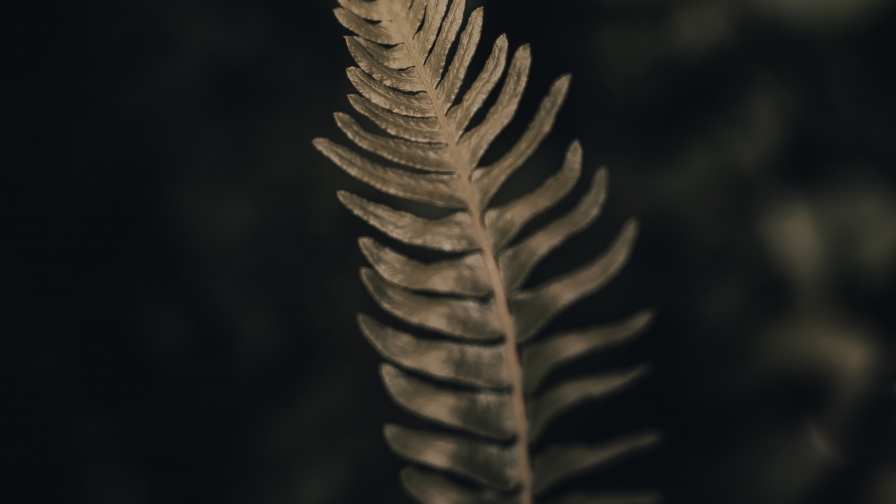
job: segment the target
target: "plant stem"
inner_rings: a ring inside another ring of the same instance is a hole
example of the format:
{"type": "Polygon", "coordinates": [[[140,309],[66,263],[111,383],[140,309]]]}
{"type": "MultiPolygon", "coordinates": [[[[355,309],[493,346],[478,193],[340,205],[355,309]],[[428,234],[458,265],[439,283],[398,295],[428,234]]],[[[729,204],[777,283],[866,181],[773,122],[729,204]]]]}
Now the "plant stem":
{"type": "Polygon", "coordinates": [[[400,37],[432,104],[464,194],[477,242],[480,248],[494,296],[494,301],[505,337],[505,361],[511,384],[512,404],[516,428],[516,445],[519,475],[521,486],[520,504],[532,504],[532,475],[528,447],[528,425],[523,388],[523,376],[517,344],[517,338],[515,326],[510,310],[502,277],[498,266],[494,249],[483,219],[483,210],[480,205],[471,177],[474,168],[462,154],[449,126],[444,104],[440,103],[434,84],[424,72],[423,67],[426,55],[420,53],[419,49],[412,44],[412,35],[407,32],[407,26],[397,21],[402,17],[395,0],[388,0],[393,19],[386,21],[400,37]]]}

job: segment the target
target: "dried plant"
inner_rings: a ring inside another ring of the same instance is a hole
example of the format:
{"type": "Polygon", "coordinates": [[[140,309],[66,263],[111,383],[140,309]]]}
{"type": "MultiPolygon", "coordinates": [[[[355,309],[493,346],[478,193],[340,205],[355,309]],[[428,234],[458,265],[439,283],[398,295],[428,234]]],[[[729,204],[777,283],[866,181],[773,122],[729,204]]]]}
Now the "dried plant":
{"type": "MultiPolygon", "coordinates": [[[[607,465],[657,443],[657,432],[635,433],[597,445],[552,445],[534,454],[531,447],[551,421],[580,403],[613,395],[645,375],[646,365],[541,387],[551,372],[572,360],[633,339],[652,318],[648,310],[614,325],[593,327],[537,339],[538,331],[569,305],[605,285],[625,264],[637,232],[636,222],[628,221],[606,254],[573,271],[529,290],[522,287],[530,272],[548,253],[596,220],[606,196],[607,170],[599,170],[579,203],[568,213],[522,239],[513,241],[526,223],[564,198],[577,182],[582,168],[582,148],[578,141],[571,142],[561,169],[534,191],[507,204],[490,208],[489,202],[508,177],[527,160],[550,131],[570,84],[569,74],[556,79],[519,141],[493,165],[479,166],[483,153],[514,116],[527,82],[531,61],[529,46],[518,47],[507,67],[508,41],[499,36],[480,74],[457,100],[480,35],[483,16],[481,7],[469,14],[463,32],[464,0],[341,0],[335,17],[356,35],[345,38],[358,67],[348,68],[348,77],[361,94],[348,96],[353,107],[391,136],[368,132],[348,114],[334,114],[339,127],[360,147],[403,168],[385,166],[326,139],[316,139],[313,145],[348,173],[385,193],[455,211],[440,219],[427,219],[340,191],[339,198],[350,211],[399,242],[456,254],[430,264],[413,260],[367,237],[360,240],[361,249],[374,268],[361,268],[361,278],[375,300],[394,317],[445,337],[420,337],[394,329],[362,314],[358,319],[362,332],[390,364],[382,364],[382,378],[394,401],[414,413],[448,428],[442,431],[418,431],[395,425],[385,426],[385,440],[397,454],[415,463],[400,473],[406,491],[424,504],[529,504],[557,484],[589,470],[607,465]],[[479,124],[469,125],[507,70],[501,90],[479,124]],[[447,56],[457,40],[451,64],[447,56]]],[[[572,493],[552,501],[559,504],[644,504],[660,500],[653,491],[598,494],[572,493]]]]}

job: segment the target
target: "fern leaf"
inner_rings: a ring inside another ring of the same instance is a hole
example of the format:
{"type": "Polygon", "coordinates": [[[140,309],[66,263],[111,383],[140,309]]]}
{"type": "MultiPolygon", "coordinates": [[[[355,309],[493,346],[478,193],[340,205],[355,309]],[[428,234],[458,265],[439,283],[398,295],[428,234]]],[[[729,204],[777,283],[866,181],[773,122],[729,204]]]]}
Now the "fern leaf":
{"type": "MultiPolygon", "coordinates": [[[[555,80],[519,140],[491,166],[480,166],[482,156],[515,116],[528,79],[532,58],[527,44],[515,49],[508,65],[508,40],[503,34],[494,42],[488,59],[465,93],[461,89],[482,33],[483,11],[478,7],[464,20],[464,0],[340,0],[335,17],[354,34],[346,37],[347,48],[359,66],[346,70],[359,95],[349,95],[350,105],[382,131],[370,132],[348,114],[335,113],[336,124],[354,144],[387,164],[325,139],[314,139],[314,145],[345,172],[385,193],[449,210],[446,216],[432,220],[340,191],[339,200],[353,213],[398,242],[461,255],[425,264],[366,237],[359,244],[373,268],[361,268],[362,281],[377,303],[387,312],[408,323],[437,333],[444,338],[422,338],[388,326],[364,314],[357,317],[362,333],[386,360],[380,371],[389,394],[401,407],[448,430],[417,431],[394,425],[385,426],[386,443],[400,456],[415,463],[401,472],[401,482],[410,495],[423,504],[528,504],[558,484],[595,469],[616,463],[656,444],[657,432],[636,433],[595,445],[552,445],[534,454],[532,444],[555,419],[583,403],[622,392],[648,375],[648,365],[567,380],[543,391],[542,383],[554,370],[575,359],[630,341],[645,329],[653,314],[647,310],[619,323],[537,338],[540,330],[567,307],[607,284],[625,264],[637,234],[637,223],[628,221],[605,253],[589,263],[531,289],[521,289],[530,273],[550,252],[594,222],[606,200],[607,172],[601,168],[573,210],[511,245],[524,227],[535,217],[554,206],[571,191],[581,176],[583,156],[579,141],[571,142],[560,169],[532,192],[499,207],[488,206],[500,187],[533,153],[552,128],[571,82],[568,74],[555,80]],[[477,125],[469,124],[494,92],[497,96],[477,125]]],[[[660,501],[653,492],[570,493],[552,501],[556,504],[648,504],[660,501]]]]}
{"type": "Polygon", "coordinates": [[[449,341],[437,341],[420,339],[379,323],[374,318],[361,314],[357,319],[362,332],[381,355],[403,367],[433,378],[478,388],[506,389],[511,383],[507,372],[503,348],[496,346],[485,346],[461,344],[449,341]]]}
{"type": "Polygon", "coordinates": [[[524,371],[524,386],[527,393],[535,391],[549,372],[566,362],[606,348],[630,341],[644,329],[653,317],[652,311],[644,311],[614,326],[604,327],[595,327],[563,334],[559,334],[545,340],[531,343],[523,348],[521,355],[524,371]]]}
{"type": "Polygon", "coordinates": [[[389,393],[396,402],[413,413],[453,428],[500,441],[513,438],[515,427],[509,395],[502,392],[486,390],[454,391],[428,383],[385,363],[382,368],[383,381],[389,393]]]}

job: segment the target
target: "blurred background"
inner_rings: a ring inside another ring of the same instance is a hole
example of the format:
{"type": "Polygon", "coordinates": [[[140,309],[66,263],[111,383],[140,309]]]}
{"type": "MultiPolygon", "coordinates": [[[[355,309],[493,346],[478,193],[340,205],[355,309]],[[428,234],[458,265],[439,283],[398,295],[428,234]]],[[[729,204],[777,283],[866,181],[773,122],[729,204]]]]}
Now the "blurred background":
{"type": "MultiPolygon", "coordinates": [[[[3,450],[15,461],[2,476],[24,491],[8,502],[116,504],[240,503],[301,504],[408,503],[395,474],[404,464],[384,446],[382,423],[413,421],[389,401],[377,377],[378,357],[355,328],[356,311],[386,319],[360,286],[357,237],[376,234],[337,203],[337,188],[379,197],[331,164],[310,145],[317,135],[347,143],[330,114],[350,110],[345,68],[352,64],[329,0],[135,0],[7,4],[3,90],[7,238],[3,246],[8,372],[3,450]]],[[[650,425],[665,431],[665,444],[649,455],[572,483],[571,487],[659,488],[670,503],[896,504],[896,46],[896,1],[878,0],[469,0],[468,9],[485,5],[485,32],[474,70],[494,37],[506,31],[512,46],[533,43],[534,71],[516,123],[499,139],[494,156],[522,130],[553,78],[572,71],[574,85],[552,136],[498,198],[510,198],[557,169],[568,141],[583,139],[587,175],[608,164],[611,180],[608,204],[599,222],[548,259],[535,280],[566,270],[603,250],[629,215],[641,219],[641,235],[631,264],[608,288],[576,305],[554,328],[610,321],[650,306],[659,314],[651,330],[633,346],[578,363],[574,374],[627,362],[652,361],[652,378],[623,396],[571,413],[549,432],[547,440],[600,438],[612,432],[650,425]]]]}

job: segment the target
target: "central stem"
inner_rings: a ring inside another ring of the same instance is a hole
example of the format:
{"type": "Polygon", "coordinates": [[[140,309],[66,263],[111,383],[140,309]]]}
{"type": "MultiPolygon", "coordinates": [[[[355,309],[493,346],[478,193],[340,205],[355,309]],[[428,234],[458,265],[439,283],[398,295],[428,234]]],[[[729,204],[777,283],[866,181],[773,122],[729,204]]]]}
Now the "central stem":
{"type": "Polygon", "coordinates": [[[412,34],[407,33],[405,23],[401,22],[403,13],[398,10],[394,1],[389,3],[393,19],[387,22],[400,37],[431,102],[438,122],[442,130],[445,141],[465,198],[477,241],[484,261],[494,296],[494,300],[504,335],[505,360],[511,385],[512,404],[516,427],[516,448],[521,487],[521,504],[533,504],[532,477],[528,447],[528,425],[523,388],[523,374],[516,342],[517,338],[515,326],[510,310],[503,281],[497,262],[494,248],[483,220],[483,210],[472,182],[473,168],[461,152],[448,121],[445,107],[439,100],[433,84],[424,71],[424,63],[426,58],[413,43],[412,34]]]}

